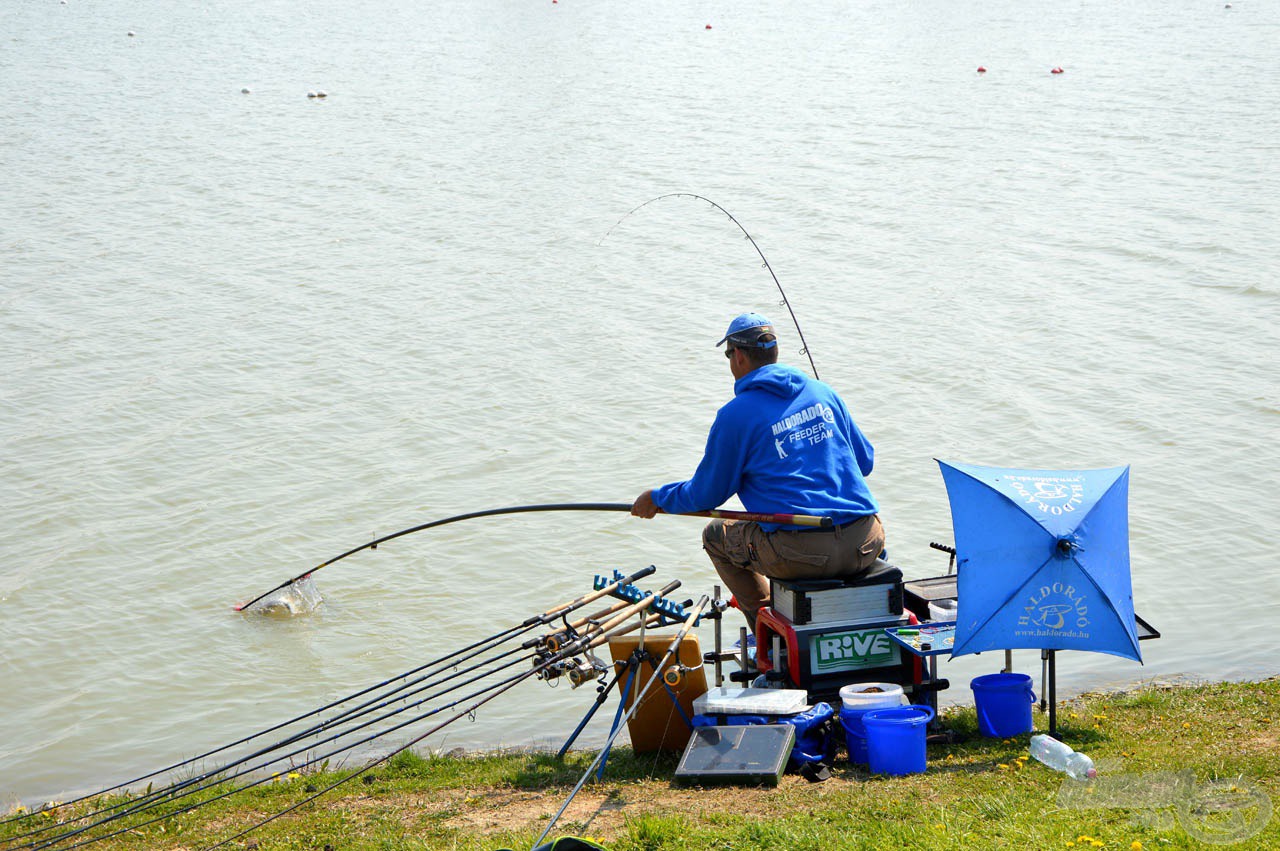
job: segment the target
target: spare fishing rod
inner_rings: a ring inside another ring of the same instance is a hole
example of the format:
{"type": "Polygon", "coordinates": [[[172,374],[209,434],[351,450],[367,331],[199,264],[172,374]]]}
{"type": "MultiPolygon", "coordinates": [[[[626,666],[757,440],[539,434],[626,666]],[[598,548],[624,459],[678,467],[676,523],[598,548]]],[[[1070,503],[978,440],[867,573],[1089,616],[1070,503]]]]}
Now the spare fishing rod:
{"type": "MultiPolygon", "coordinates": [[[[630,512],[632,505],[628,503],[563,503],[555,504],[525,505],[484,510],[462,514],[417,525],[376,539],[349,550],[298,575],[285,581],[245,603],[232,606],[237,611],[245,611],[265,598],[311,576],[315,572],[366,549],[375,549],[382,543],[416,532],[470,519],[509,514],[558,511],[597,511],[630,512]]],[[[831,526],[831,518],[807,515],[785,514],[774,514],[716,509],[711,511],[689,512],[680,515],[769,522],[794,525],[831,526]]]]}
{"type": "MultiPolygon", "coordinates": [[[[312,744],[228,775],[226,771],[253,758],[304,738],[306,734],[300,734],[235,762],[166,789],[149,792],[143,799],[127,801],[116,807],[99,811],[99,815],[112,809],[124,809],[78,829],[66,832],[41,844],[31,843],[23,847],[48,848],[100,826],[153,808],[162,803],[171,803],[265,768],[319,746],[337,741],[358,731],[382,722],[507,669],[528,661],[533,661],[536,667],[544,657],[536,653],[530,653],[525,656],[479,674],[444,690],[312,744]]],[[[495,684],[490,684],[450,703],[421,714],[402,723],[310,759],[299,766],[304,768],[374,740],[445,710],[463,701],[481,695],[510,681],[509,677],[495,684]]],[[[609,583],[602,583],[599,589],[528,620],[527,624],[546,622],[578,607],[584,606],[603,595],[612,593],[623,587],[629,587],[629,580],[648,575],[655,569],[650,567],[627,577],[620,577],[609,583]]],[[[527,640],[521,647],[454,673],[435,683],[420,687],[414,693],[469,673],[522,650],[530,650],[545,642],[545,637],[527,640]]],[[[669,584],[656,598],[651,592],[644,595],[641,600],[627,606],[626,617],[642,611],[653,602],[679,586],[679,581],[669,584]]],[[[189,811],[208,802],[200,802],[177,812],[167,814],[133,827],[139,827],[189,811]]],[[[367,714],[393,701],[387,700],[378,706],[344,719],[342,723],[348,723],[360,714],[367,714]]],[[[256,782],[241,786],[227,793],[250,788],[270,779],[264,778],[256,782]]],[[[117,835],[119,832],[86,840],[82,844],[117,835]]],[[[617,634],[639,627],[637,625],[612,631],[617,634]]],[[[48,832],[44,829],[23,836],[48,832]]],[[[395,700],[405,700],[409,695],[402,695],[395,700]]],[[[81,816],[71,822],[83,821],[86,817],[81,816]]],[[[586,636],[578,641],[588,641],[590,637],[586,636]]]]}
{"type": "Polygon", "coordinates": [[[670,645],[660,661],[655,667],[655,672],[636,696],[629,710],[619,718],[612,733],[560,808],[552,818],[532,845],[536,848],[552,829],[581,789],[625,727],[625,723],[637,712],[654,683],[662,681],[660,673],[665,668],[678,650],[681,643],[697,623],[709,602],[709,595],[703,595],[692,611],[688,613],[685,623],[672,639],[670,645]]]}
{"type": "MultiPolygon", "coordinates": [[[[197,756],[61,804],[66,807],[122,789],[200,761],[285,728],[432,668],[451,662],[455,666],[466,661],[540,625],[550,624],[572,612],[654,573],[657,568],[650,566],[602,584],[600,588],[554,606],[522,622],[439,658],[296,717],[197,756]]],[[[300,733],[191,779],[148,792],[144,798],[159,799],[175,789],[192,784],[337,724],[345,716],[379,699],[375,699],[300,733]]],[[[137,809],[139,798],[77,816],[71,823],[88,820],[133,804],[137,809]]],[[[48,832],[59,825],[47,825],[12,838],[8,841],[30,837],[48,832]]],[[[38,813],[34,812],[1,820],[2,824],[33,817],[38,813]]],[[[413,683],[407,683],[380,696],[386,698],[426,678],[421,678],[413,683]]]]}
{"type": "MultiPolygon", "coordinates": [[[[528,651],[527,647],[515,647],[469,667],[458,669],[458,665],[509,640],[505,639],[495,643],[479,642],[479,648],[468,655],[451,654],[454,671],[432,682],[425,682],[438,674],[423,676],[405,682],[364,702],[248,753],[187,778],[156,789],[149,787],[144,795],[78,815],[71,823],[83,821],[124,809],[111,818],[117,818],[145,808],[163,799],[171,799],[176,792],[214,778],[221,782],[226,771],[349,722],[355,719],[471,672],[511,655],[528,651]]],[[[195,763],[209,756],[226,751],[292,725],[380,689],[429,668],[443,664],[445,660],[436,660],[267,729],[207,752],[199,757],[183,761],[123,783],[60,805],[64,807],[105,794],[195,763]]],[[[60,825],[47,825],[14,837],[9,840],[38,836],[66,823],[60,825]]],[[[294,755],[287,754],[254,767],[261,768],[294,755]]],[[[109,818],[94,823],[99,825],[109,818]]]]}
{"type": "MultiPolygon", "coordinates": [[[[639,628],[640,623],[623,625],[595,636],[582,636],[566,647],[562,653],[554,655],[535,665],[533,669],[479,689],[444,706],[441,706],[351,744],[314,757],[301,765],[302,768],[377,739],[476,697],[483,697],[470,711],[487,701],[497,694],[507,690],[517,682],[522,681],[532,675],[544,676],[563,660],[584,651],[584,649],[599,646],[614,636],[624,634],[639,628]]],[[[269,781],[271,777],[265,777],[261,779],[230,790],[213,798],[195,803],[183,808],[105,835],[90,838],[69,846],[63,846],[65,851],[105,839],[114,837],[126,832],[150,825],[178,815],[182,815],[204,805],[269,781]]],[[[63,834],[39,845],[27,845],[26,848],[46,849],[60,844],[73,837],[84,833],[98,825],[90,825],[83,828],[63,834]]],[[[660,598],[647,591],[640,600],[628,607],[632,614],[640,612],[660,598]]],[[[408,747],[446,725],[468,713],[467,709],[441,724],[409,743],[408,747]]],[[[380,762],[404,749],[404,747],[385,756],[380,762]]],[[[245,771],[230,778],[223,778],[222,782],[249,772],[245,771]]],[[[675,582],[669,587],[673,590],[680,582],[675,582]]],[[[187,797],[185,793],[177,798],[187,797]]],[[[353,778],[347,777],[342,783],[353,778]]],[[[398,714],[400,710],[387,716],[398,714]]],[[[113,821],[114,818],[103,821],[113,821]]]]}
{"type": "Polygon", "coordinates": [[[658,201],[669,198],[691,198],[705,202],[725,215],[743,234],[755,250],[772,279],[782,298],[782,304],[786,307],[799,336],[801,344],[800,352],[808,358],[815,377],[821,379],[792,306],[770,263],[755,240],[738,219],[718,203],[704,196],[690,192],[674,192],[664,194],[651,199],[632,209],[608,230],[598,244],[602,243],[622,222],[640,210],[658,201]]]}
{"type": "MultiPolygon", "coordinates": [[[[458,669],[432,682],[423,683],[426,677],[404,685],[366,702],[320,724],[197,776],[162,789],[148,792],[145,796],[97,811],[93,815],[122,810],[87,827],[93,827],[150,808],[161,801],[172,802],[221,783],[263,769],[315,747],[340,739],[519,664],[540,658],[530,650],[546,642],[546,636],[524,642],[520,646],[466,668],[458,669]],[[526,655],[511,662],[482,672],[462,682],[320,741],[241,770],[229,776],[226,772],[251,760],[355,720],[390,705],[492,665],[504,658],[522,652],[526,655]],[[413,684],[418,687],[398,695],[413,684]]],[[[629,584],[633,579],[649,575],[655,568],[649,567],[627,577],[620,577],[596,590],[526,621],[530,625],[547,622],[629,584]]],[[[369,740],[365,740],[324,755],[331,756],[369,740]]],[[[455,658],[455,665],[478,654],[479,650],[469,657],[455,658]]],[[[677,582],[662,591],[663,595],[678,586],[677,582]]],[[[48,832],[49,827],[26,835],[48,832]]],[[[84,821],[88,814],[73,821],[84,821]]],[[[623,600],[618,606],[627,605],[623,600]]]]}
{"type": "MultiPolygon", "coordinates": [[[[415,745],[459,718],[472,714],[483,705],[528,678],[537,676],[552,665],[554,660],[549,660],[519,676],[509,683],[483,697],[473,704],[391,752],[363,767],[351,775],[342,778],[289,807],[202,851],[214,851],[281,817],[302,807],[341,785],[355,779],[377,766],[384,763],[399,753],[415,745]]],[[[631,625],[611,634],[602,634],[589,641],[584,637],[571,643],[560,656],[571,656],[590,648],[599,646],[613,636],[631,631],[639,625],[631,625]]],[[[657,598],[651,594],[644,595],[650,602],[657,598]]],[[[697,618],[691,618],[687,623],[691,623],[697,618]]]]}
{"type": "MultiPolygon", "coordinates": [[[[239,769],[228,775],[228,770],[254,757],[252,756],[164,789],[151,792],[141,798],[124,802],[121,809],[82,826],[43,841],[37,841],[16,847],[39,849],[52,848],[96,828],[176,802],[255,773],[323,746],[335,743],[356,733],[420,707],[429,702],[507,670],[533,662],[537,665],[539,656],[529,651],[525,656],[508,662],[492,670],[485,671],[442,691],[291,751],[239,769]]],[[[451,708],[459,703],[485,693],[515,679],[523,679],[524,671],[497,682],[488,684],[442,706],[435,707],[395,725],[313,756],[298,764],[289,763],[294,769],[303,769],[364,745],[451,708]]],[[[239,791],[243,791],[270,781],[273,777],[269,775],[235,787],[220,795],[101,836],[96,836],[66,847],[75,848],[183,814],[239,791]]],[[[289,743],[283,743],[259,753],[267,753],[289,743]]]]}

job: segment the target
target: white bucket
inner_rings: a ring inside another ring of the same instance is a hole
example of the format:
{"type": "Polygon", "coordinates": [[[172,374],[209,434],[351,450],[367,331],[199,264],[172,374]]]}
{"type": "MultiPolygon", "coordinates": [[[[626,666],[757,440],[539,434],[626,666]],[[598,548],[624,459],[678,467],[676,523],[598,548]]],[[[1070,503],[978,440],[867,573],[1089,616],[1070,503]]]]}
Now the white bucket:
{"type": "Polygon", "coordinates": [[[903,688],[899,685],[891,683],[864,682],[845,685],[840,690],[840,696],[844,708],[852,712],[880,708],[889,708],[898,706],[906,702],[903,688]]]}
{"type": "Polygon", "coordinates": [[[948,600],[930,601],[928,605],[928,610],[930,617],[930,621],[937,622],[952,622],[957,620],[957,601],[953,599],[948,600]]]}

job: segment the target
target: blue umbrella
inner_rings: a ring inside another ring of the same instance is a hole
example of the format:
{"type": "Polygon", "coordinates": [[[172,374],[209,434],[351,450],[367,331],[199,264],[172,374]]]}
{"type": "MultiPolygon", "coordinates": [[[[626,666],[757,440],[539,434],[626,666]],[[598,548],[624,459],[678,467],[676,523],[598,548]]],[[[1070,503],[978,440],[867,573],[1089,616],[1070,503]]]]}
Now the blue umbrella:
{"type": "Polygon", "coordinates": [[[957,622],[952,656],[999,649],[1083,650],[1113,654],[1141,662],[1133,604],[1128,543],[1128,466],[1090,470],[1035,470],[986,467],[939,462],[950,500],[957,558],[957,622]]]}

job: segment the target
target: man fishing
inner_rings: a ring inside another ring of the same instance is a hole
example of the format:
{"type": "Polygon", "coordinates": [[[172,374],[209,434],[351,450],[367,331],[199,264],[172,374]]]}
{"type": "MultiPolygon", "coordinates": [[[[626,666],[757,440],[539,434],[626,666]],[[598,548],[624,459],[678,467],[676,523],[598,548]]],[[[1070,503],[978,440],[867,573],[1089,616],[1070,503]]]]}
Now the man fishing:
{"type": "Polygon", "coordinates": [[[724,344],[734,380],[734,398],[719,409],[709,432],[704,455],[691,478],[645,491],[633,503],[631,514],[648,519],[660,512],[679,513],[715,509],[736,493],[749,512],[823,515],[833,519],[833,527],[808,527],[716,519],[704,527],[703,546],[754,632],[758,610],[769,603],[769,578],[792,579],[855,577],[866,572],[883,550],[885,538],[876,503],[864,478],[872,472],[875,451],[851,417],[841,398],[826,384],[790,366],[778,364],[778,344],[772,323],[760,314],[746,313],[734,318],[717,346],[724,344]]]}

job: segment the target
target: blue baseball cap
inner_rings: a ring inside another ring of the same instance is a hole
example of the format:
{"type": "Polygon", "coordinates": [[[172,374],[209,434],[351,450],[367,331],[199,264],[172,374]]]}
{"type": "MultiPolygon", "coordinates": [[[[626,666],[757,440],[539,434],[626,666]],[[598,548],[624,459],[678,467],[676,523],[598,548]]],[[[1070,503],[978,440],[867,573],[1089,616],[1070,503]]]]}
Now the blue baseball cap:
{"type": "Polygon", "coordinates": [[[735,347],[768,349],[777,345],[777,340],[772,323],[765,317],[757,313],[745,313],[733,318],[724,337],[716,343],[717,347],[728,341],[735,347]],[[774,339],[761,342],[761,338],[767,335],[774,339]]]}

